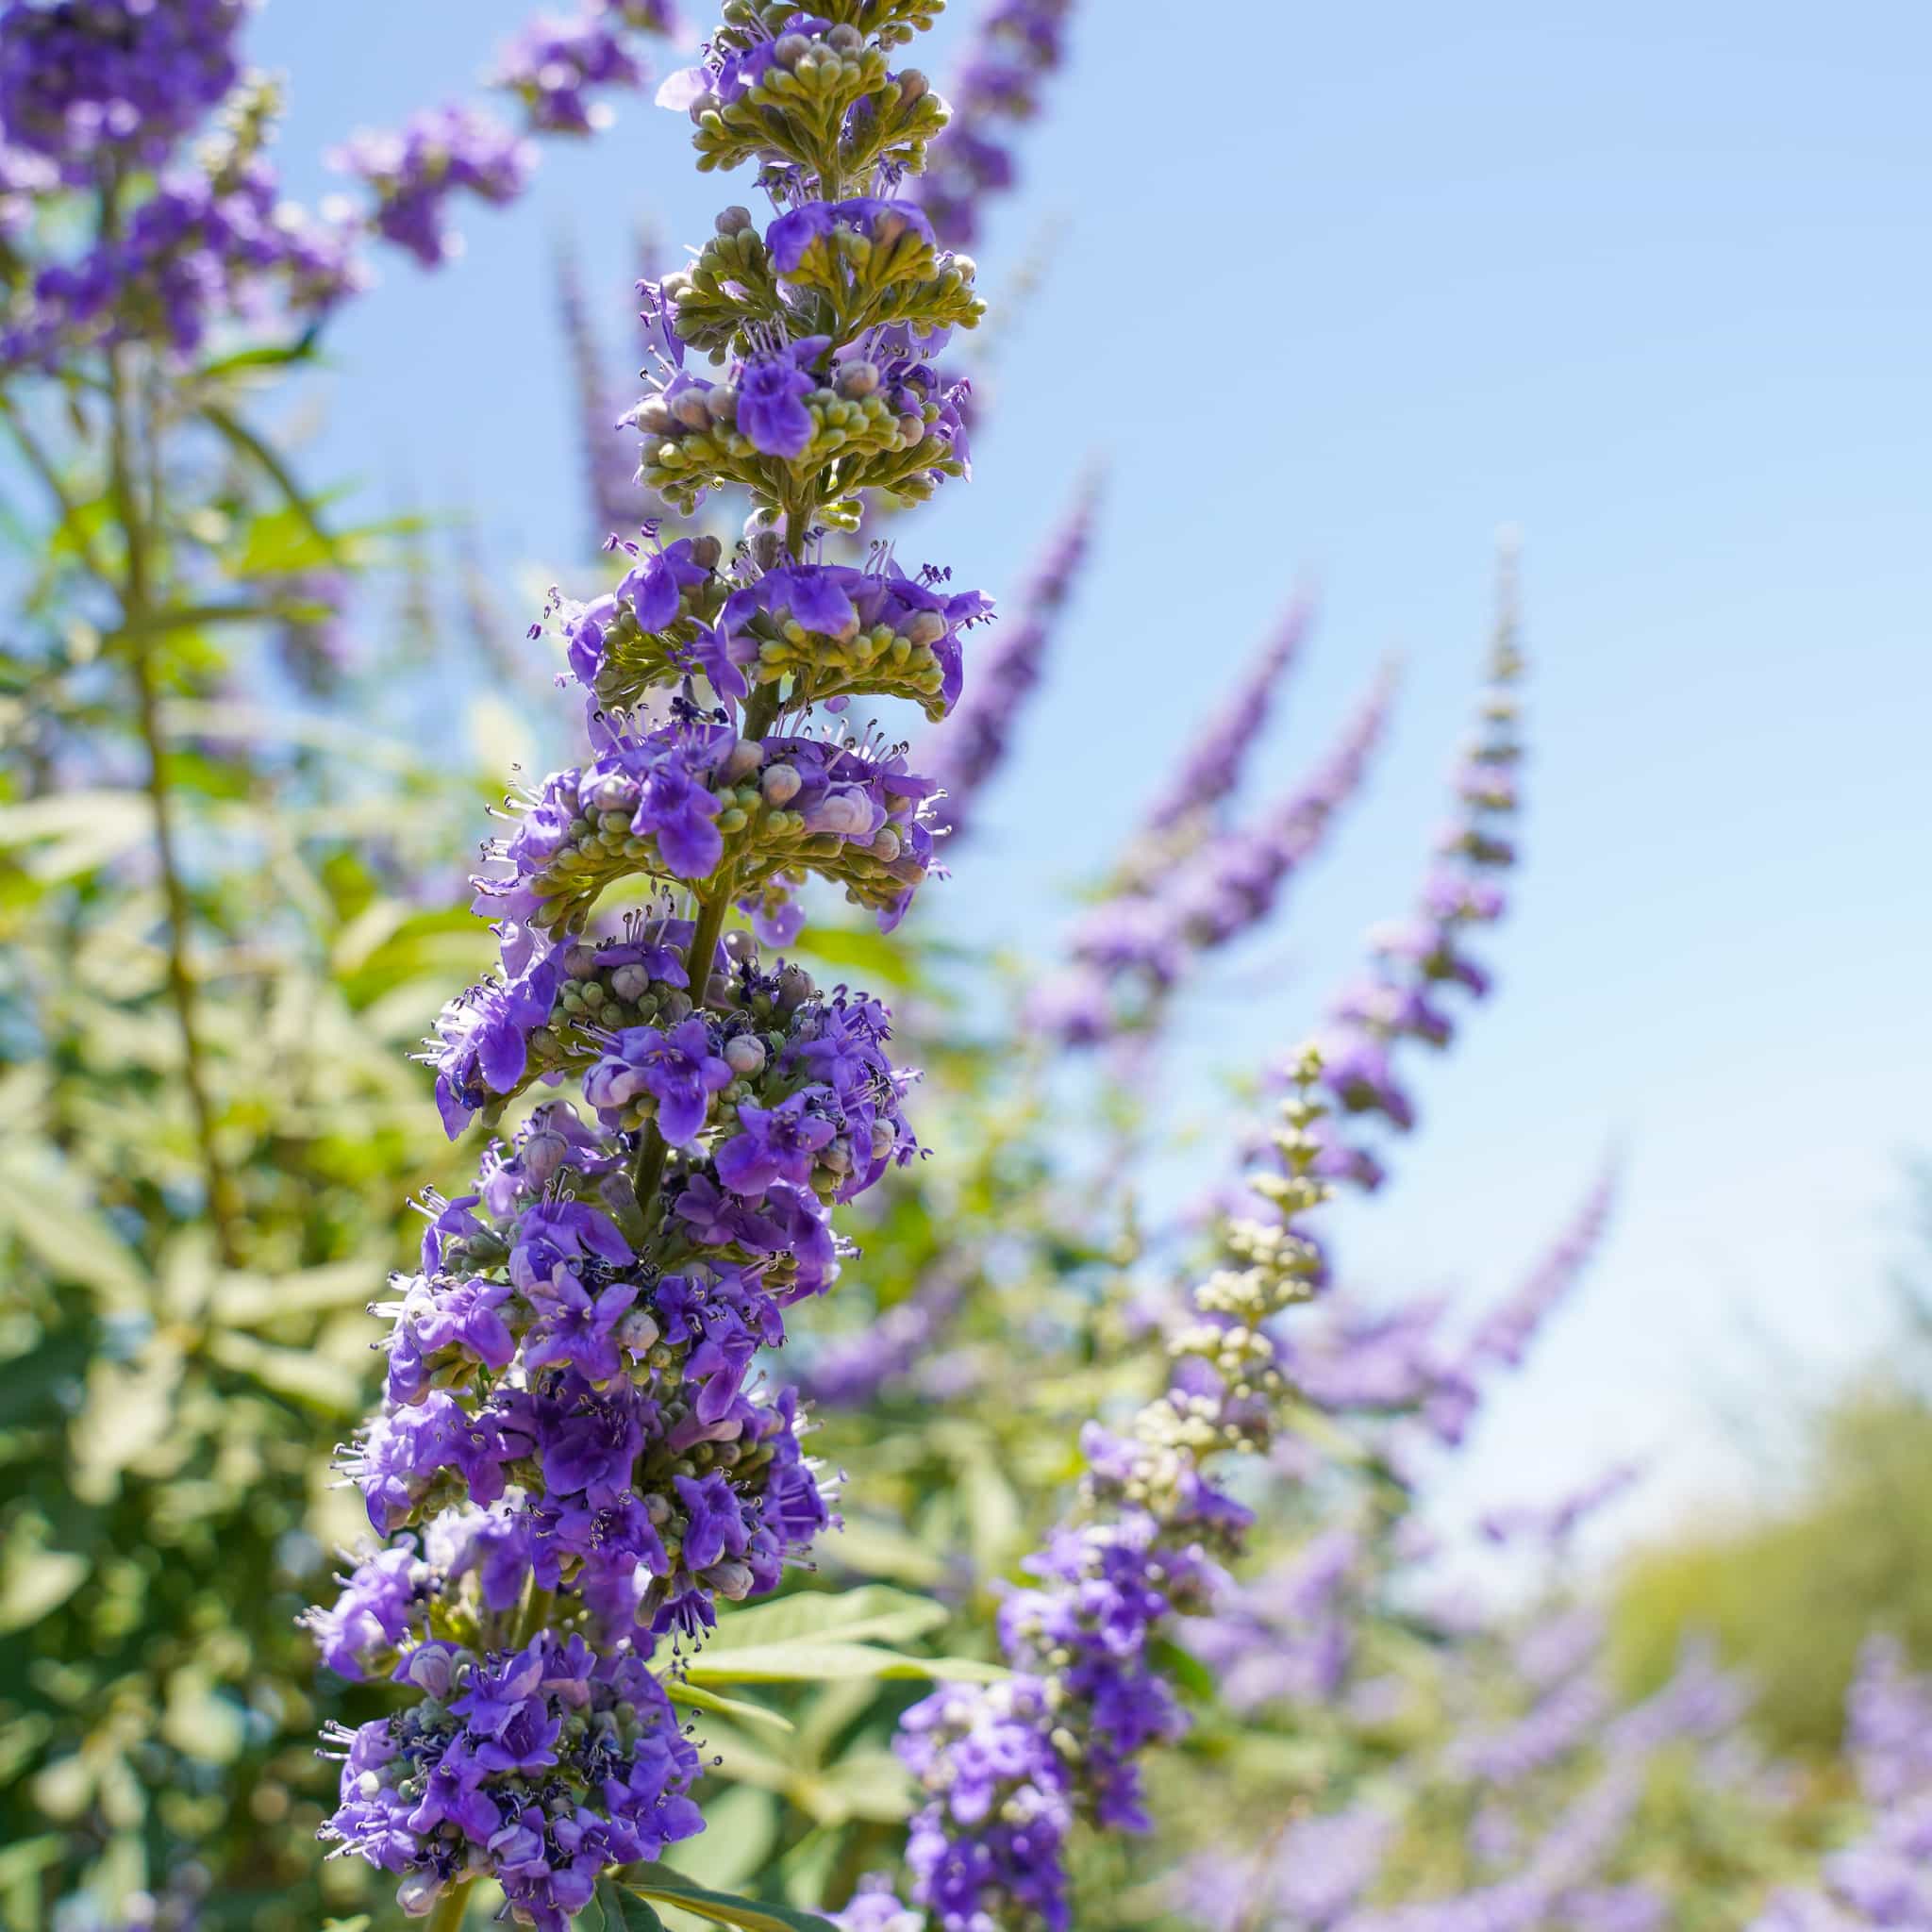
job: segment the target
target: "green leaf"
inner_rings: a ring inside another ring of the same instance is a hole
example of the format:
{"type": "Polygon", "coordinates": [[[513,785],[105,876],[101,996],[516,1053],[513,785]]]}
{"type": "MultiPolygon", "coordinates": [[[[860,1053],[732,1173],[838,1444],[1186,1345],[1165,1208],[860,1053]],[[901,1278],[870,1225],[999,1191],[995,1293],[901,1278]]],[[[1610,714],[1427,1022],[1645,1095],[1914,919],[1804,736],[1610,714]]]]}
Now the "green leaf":
{"type": "Polygon", "coordinates": [[[701,1683],[819,1682],[839,1679],[934,1679],[976,1682],[1001,1681],[1010,1674],[1004,1667],[958,1657],[924,1658],[866,1643],[802,1641],[740,1648],[710,1647],[686,1664],[687,1678],[701,1683]]]}
{"type": "Polygon", "coordinates": [[[56,1279],[76,1283],[94,1291],[110,1311],[141,1310],[147,1303],[148,1284],[138,1258],[92,1206],[81,1186],[52,1148],[20,1136],[0,1151],[0,1226],[9,1229],[56,1279]]]}
{"type": "Polygon", "coordinates": [[[861,1639],[902,1641],[922,1635],[945,1624],[951,1613],[941,1604],[889,1586],[869,1585],[840,1592],[804,1591],[781,1599],[729,1613],[722,1622],[715,1643],[735,1650],[823,1636],[844,1641],[861,1639]]]}
{"type": "Polygon", "coordinates": [[[791,1732],[796,1728],[789,1718],[765,1707],[749,1701],[730,1698],[674,1677],[665,1680],[664,1687],[673,1702],[765,1725],[783,1732],[791,1732]]]}
{"type": "Polygon", "coordinates": [[[652,1866],[627,1868],[618,1879],[625,1889],[648,1899],[671,1904],[741,1932],[838,1932],[838,1928],[823,1917],[787,1906],[757,1902],[731,1894],[715,1892],[669,1876],[652,1866]]]}
{"type": "Polygon", "coordinates": [[[1169,1640],[1158,1639],[1151,1647],[1151,1657],[1159,1670],[1178,1683],[1193,1697],[1204,1702],[1214,1702],[1218,1694],[1218,1687],[1213,1674],[1200,1659],[1169,1640]]]}
{"type": "Polygon", "coordinates": [[[337,542],[321,522],[317,509],[276,452],[248,425],[222,406],[205,402],[201,414],[238,452],[252,459],[280,492],[288,508],[327,562],[341,561],[337,542]]]}
{"type": "Polygon", "coordinates": [[[602,1908],[605,1932],[664,1932],[663,1922],[642,1894],[625,1890],[607,1877],[598,1880],[595,1895],[596,1904],[602,1908]]]}

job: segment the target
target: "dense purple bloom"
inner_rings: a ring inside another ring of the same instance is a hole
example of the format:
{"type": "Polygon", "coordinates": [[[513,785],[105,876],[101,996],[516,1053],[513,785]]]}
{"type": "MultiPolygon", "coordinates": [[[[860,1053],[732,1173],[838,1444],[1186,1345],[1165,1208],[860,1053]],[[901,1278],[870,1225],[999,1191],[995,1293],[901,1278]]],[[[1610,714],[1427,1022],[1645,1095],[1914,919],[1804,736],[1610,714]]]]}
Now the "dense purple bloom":
{"type": "Polygon", "coordinates": [[[491,83],[515,95],[523,102],[532,129],[545,133],[588,134],[608,125],[612,116],[607,105],[586,99],[587,90],[605,88],[634,91],[645,84],[645,70],[630,50],[622,13],[608,5],[593,5],[578,18],[566,20],[541,13],[526,24],[502,54],[491,83]]]}
{"type": "Polygon", "coordinates": [[[804,400],[817,385],[808,369],[800,366],[803,344],[793,344],[774,354],[755,358],[744,363],[737,378],[737,426],[759,452],[790,459],[800,457],[811,440],[815,425],[804,400]]]}
{"type": "Polygon", "coordinates": [[[957,838],[967,823],[973,804],[1004,758],[1017,715],[1040,681],[1044,656],[1090,547],[1097,490],[1091,483],[1083,490],[1068,518],[1053,532],[1045,552],[1018,599],[1014,616],[1000,625],[979,656],[972,689],[953,708],[945,730],[921,748],[922,762],[945,795],[935,803],[933,824],[957,838]]]}
{"type": "Polygon", "coordinates": [[[1074,0],[997,0],[985,10],[947,93],[954,113],[948,126],[932,145],[925,172],[907,185],[928,211],[938,234],[949,247],[969,247],[977,239],[981,207],[988,195],[1010,190],[1018,175],[1005,124],[1029,122],[1039,111],[1041,83],[1064,59],[1063,29],[1074,0]]]}
{"type": "Polygon", "coordinates": [[[97,157],[111,155],[152,165],[164,159],[175,143],[229,92],[241,75],[233,42],[249,10],[241,0],[58,0],[58,5],[12,0],[0,14],[0,129],[8,142],[58,160],[68,181],[86,183],[97,157]]]}
{"type": "Polygon", "coordinates": [[[424,1889],[405,1894],[425,1902],[457,1879],[482,1872],[497,1879],[517,1913],[545,1932],[565,1932],[571,1916],[588,1903],[596,1876],[612,1865],[649,1860],[701,1828],[701,1816],[686,1793],[701,1769],[697,1749],[683,1738],[671,1703],[641,1657],[627,1651],[596,1657],[579,1640],[542,1632],[522,1650],[476,1656],[446,1643],[424,1645],[398,1668],[397,1679],[429,1692],[426,1701],[332,1738],[343,1763],[339,1807],[325,1829],[341,1846],[396,1874],[424,1874],[424,1889]],[[542,1773],[541,1802],[527,1773],[542,1773]]]}
{"type": "Polygon", "coordinates": [[[1191,741],[1167,785],[1144,816],[1148,831],[1161,833],[1196,814],[1209,810],[1238,787],[1245,759],[1266,725],[1276,689],[1302,648],[1314,616],[1311,601],[1298,597],[1242,677],[1191,741]]]}
{"type": "Polygon", "coordinates": [[[384,237],[408,250],[425,267],[438,267],[459,250],[460,242],[447,223],[445,205],[457,193],[468,193],[498,207],[516,199],[526,187],[536,156],[530,143],[491,114],[464,106],[448,106],[417,113],[397,132],[360,130],[330,157],[333,165],[362,179],[375,192],[374,225],[384,237]]]}
{"type": "Polygon", "coordinates": [[[731,1084],[732,1068],[712,1050],[712,1038],[705,1021],[693,1017],[665,1032],[653,1028],[631,1029],[619,1036],[612,1053],[593,1069],[586,1083],[587,1099],[603,1110],[617,1108],[646,1092],[657,1102],[654,1118],[663,1138],[675,1147],[689,1144],[705,1125],[712,1095],[731,1084]]]}
{"type": "Polygon", "coordinates": [[[263,320],[279,311],[314,319],[361,284],[348,231],[313,220],[281,200],[273,169],[258,154],[248,161],[225,163],[218,175],[184,168],[170,171],[129,213],[121,235],[102,240],[75,259],[46,264],[33,278],[30,301],[0,338],[0,356],[9,362],[47,362],[93,342],[146,339],[186,355],[199,349],[215,322],[230,318],[263,320]]]}

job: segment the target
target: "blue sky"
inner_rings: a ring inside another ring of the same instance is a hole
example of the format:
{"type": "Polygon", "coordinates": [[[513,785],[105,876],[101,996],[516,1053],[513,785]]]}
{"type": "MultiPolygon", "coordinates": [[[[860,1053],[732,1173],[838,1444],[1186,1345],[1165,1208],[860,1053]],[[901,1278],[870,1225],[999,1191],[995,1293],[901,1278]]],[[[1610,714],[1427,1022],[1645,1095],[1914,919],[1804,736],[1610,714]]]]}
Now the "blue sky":
{"type": "MultiPolygon", "coordinates": [[[[1882,1268],[1904,1246],[1901,1154],[1932,1141],[1926,1118],[1932,589],[1928,69],[1932,16],[1921,8],[1632,4],[1580,18],[1531,4],[1294,9],[1227,0],[1197,46],[1153,0],[1089,1],[1050,117],[1026,142],[1027,192],[1001,208],[980,260],[988,291],[1042,247],[1045,278],[1004,342],[974,479],[921,518],[915,548],[995,591],[1009,585],[1092,455],[1112,471],[1099,548],[1016,761],[945,893],[944,919],[977,939],[1049,951],[1068,901],[1305,570],[1322,582],[1324,617],[1259,763],[1279,783],[1314,756],[1385,649],[1407,667],[1398,722],[1366,802],[1273,932],[1226,959],[1200,989],[1169,1062],[1175,1122],[1196,1133],[1186,1172],[1210,1174],[1225,1130],[1216,1082],[1297,1038],[1359,951],[1359,932],[1411,893],[1484,640],[1492,530],[1524,526],[1534,758],[1519,910],[1491,946],[1502,991],[1421,1084],[1425,1124],[1385,1198],[1344,1224],[1349,1257],[1383,1286],[1504,1288],[1559,1223],[1610,1141],[1625,1149],[1624,1194],[1610,1246],[1525,1376],[1494,1404],[1455,1490],[1490,1501],[1541,1494],[1638,1451],[1655,1473],[1626,1524],[1748,1496],[1807,1401],[1886,1341],[1882,1268]]],[[[695,239],[725,194],[690,168],[682,123],[640,102],[596,144],[547,151],[538,189],[513,212],[467,214],[468,256],[436,278],[397,258],[334,340],[341,383],[314,462],[376,491],[474,513],[505,580],[541,583],[575,559],[582,516],[552,293],[557,238],[574,235],[620,339],[635,223],[695,239]]],[[[309,195],[326,181],[309,158],[352,128],[462,91],[524,9],[504,0],[273,0],[255,31],[257,58],[291,72],[286,172],[309,195]]],[[[929,63],[939,75],[971,6],[958,0],[929,63]]]]}

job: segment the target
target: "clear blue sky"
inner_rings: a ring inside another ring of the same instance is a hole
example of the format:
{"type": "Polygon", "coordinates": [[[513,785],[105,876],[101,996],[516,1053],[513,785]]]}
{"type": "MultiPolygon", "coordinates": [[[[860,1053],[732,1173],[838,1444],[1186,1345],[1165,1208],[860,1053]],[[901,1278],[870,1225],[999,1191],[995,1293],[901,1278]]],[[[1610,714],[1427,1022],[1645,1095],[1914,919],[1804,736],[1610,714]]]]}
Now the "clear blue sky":
{"type": "MultiPolygon", "coordinates": [[[[1563,10],[1514,1],[1296,9],[1241,0],[1195,16],[1144,0],[1088,4],[1050,117],[1026,144],[1027,195],[1003,208],[981,263],[990,291],[1058,218],[1044,285],[1006,346],[975,480],[921,520],[919,549],[995,591],[1007,587],[1092,452],[1113,465],[1100,551],[984,837],[963,851],[943,916],[978,938],[1049,947],[1065,903],[1304,568],[1320,575],[1327,614],[1264,760],[1282,778],[1313,755],[1384,648],[1405,654],[1407,690],[1373,795],[1278,929],[1213,974],[1181,1036],[1176,1101],[1217,1146],[1212,1075],[1274,1053],[1307,1026],[1372,921],[1404,908],[1484,637],[1491,532],[1504,520],[1524,526],[1535,758],[1520,911],[1491,945],[1503,991],[1423,1088],[1426,1123],[1386,1198],[1347,1230],[1350,1257],[1384,1285],[1503,1287],[1561,1219],[1609,1138],[1626,1146],[1626,1191],[1611,1247],[1524,1379],[1495,1405],[1457,1487],[1489,1500],[1540,1493],[1643,1449],[1657,1472],[1633,1521],[1751,1484],[1730,1419],[1774,1444],[1824,1380],[1884,1341],[1881,1267],[1902,1245],[1900,1153],[1932,1143],[1927,1121],[1932,525],[1928,512],[1932,12],[1892,1],[1837,11],[1722,1],[1563,10]]],[[[386,491],[476,512],[505,575],[542,580],[574,558],[581,515],[549,262],[560,229],[576,236],[620,335],[636,219],[696,239],[724,194],[690,168],[681,122],[637,103],[604,142],[546,155],[539,190],[513,213],[467,215],[468,258],[432,280],[398,259],[335,341],[343,369],[320,459],[386,491]]],[[[325,179],[308,158],[352,127],[460,91],[524,9],[507,0],[272,0],[256,29],[257,57],[291,73],[287,173],[304,193],[325,179]]]]}

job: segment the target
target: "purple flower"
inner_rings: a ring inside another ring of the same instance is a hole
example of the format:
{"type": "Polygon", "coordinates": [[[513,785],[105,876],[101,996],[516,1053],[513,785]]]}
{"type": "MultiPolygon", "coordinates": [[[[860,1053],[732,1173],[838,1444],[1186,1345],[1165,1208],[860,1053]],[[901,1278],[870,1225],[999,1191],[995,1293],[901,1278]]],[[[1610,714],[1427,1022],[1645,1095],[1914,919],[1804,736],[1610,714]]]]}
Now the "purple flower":
{"type": "Polygon", "coordinates": [[[769,1110],[745,1102],[737,1109],[743,1131],[721,1145],[715,1160],[719,1180],[734,1193],[748,1196],[762,1194],[776,1179],[786,1179],[799,1186],[809,1185],[815,1156],[830,1142],[836,1131],[833,1122],[821,1112],[808,1111],[814,1094],[807,1089],[769,1110]]]}
{"type": "Polygon", "coordinates": [[[488,113],[468,107],[447,106],[416,113],[399,132],[360,131],[329,157],[332,166],[361,178],[375,193],[375,226],[384,237],[408,251],[424,267],[439,267],[461,246],[447,223],[444,205],[458,192],[500,207],[517,198],[525,189],[536,158],[532,145],[488,113]]]}
{"type": "Polygon", "coordinates": [[[814,379],[797,360],[800,343],[777,354],[751,358],[737,375],[737,425],[758,452],[791,460],[799,458],[812,439],[815,423],[804,401],[815,387],[814,379]]]}
{"type": "Polygon", "coordinates": [[[608,1381],[620,1374],[623,1363],[613,1335],[617,1324],[638,1297],[637,1284],[620,1279],[593,1297],[573,1275],[559,1273],[559,1279],[541,1303],[539,1320],[527,1335],[524,1358],[527,1369],[569,1363],[593,1384],[608,1381]]]}
{"type": "Polygon", "coordinates": [[[241,75],[234,42],[248,11],[243,0],[89,0],[89,5],[40,5],[12,0],[0,14],[0,129],[8,142],[59,162],[64,178],[77,186],[91,181],[93,160],[105,152],[151,166],[164,160],[173,145],[230,91],[241,75]]]}
{"type": "Polygon", "coordinates": [[[547,1490],[562,1496],[581,1494],[595,1507],[616,1504],[630,1487],[633,1469],[643,1441],[641,1425],[631,1406],[620,1399],[602,1399],[588,1395],[550,1435],[542,1453],[542,1474],[547,1490]]]}
{"type": "Polygon", "coordinates": [[[667,867],[680,877],[693,879],[707,876],[723,858],[724,841],[713,821],[720,808],[717,800],[685,758],[669,754],[656,760],[643,775],[631,829],[636,835],[654,837],[667,867]]]}
{"type": "Polygon", "coordinates": [[[672,1146],[685,1146],[694,1141],[706,1124],[711,1095],[732,1083],[730,1065],[713,1050],[710,1030],[703,1020],[693,1017],[666,1031],[650,1027],[629,1028],[619,1035],[613,1051],[594,1068],[586,1082],[586,1096],[601,1110],[616,1109],[641,1092],[648,1092],[657,1103],[655,1119],[659,1132],[672,1146]]]}

